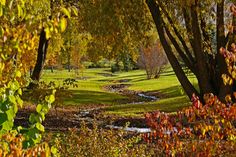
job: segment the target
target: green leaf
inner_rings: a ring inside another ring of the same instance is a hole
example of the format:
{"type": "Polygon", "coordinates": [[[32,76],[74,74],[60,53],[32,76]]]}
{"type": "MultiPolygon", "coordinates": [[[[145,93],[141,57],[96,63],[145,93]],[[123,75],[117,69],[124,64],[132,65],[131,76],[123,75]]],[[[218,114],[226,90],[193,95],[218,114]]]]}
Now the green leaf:
{"type": "Polygon", "coordinates": [[[6,101],[2,103],[1,106],[1,110],[5,112],[6,111],[10,108],[9,101],[6,101]]]}
{"type": "Polygon", "coordinates": [[[68,18],[71,18],[70,12],[68,11],[69,10],[63,7],[61,10],[68,18]]]}
{"type": "Polygon", "coordinates": [[[5,64],[0,62],[0,74],[2,72],[5,67],[5,64]]]}
{"type": "Polygon", "coordinates": [[[40,104],[38,104],[36,108],[36,112],[40,113],[42,109],[43,106],[40,104]]]}
{"type": "Polygon", "coordinates": [[[20,89],[22,88],[18,89],[18,91],[17,91],[19,95],[22,95],[22,89],[20,89]]]}
{"type": "Polygon", "coordinates": [[[8,120],[10,120],[10,121],[14,119],[15,117],[15,115],[13,107],[12,107],[7,111],[6,112],[8,120]]]}
{"type": "Polygon", "coordinates": [[[24,128],[22,126],[18,126],[17,129],[18,133],[19,132],[24,128]]]}
{"type": "Polygon", "coordinates": [[[17,102],[20,107],[24,106],[23,105],[23,100],[18,96],[17,95],[16,100],[17,102]]]}
{"type": "Polygon", "coordinates": [[[13,121],[5,121],[2,125],[2,130],[8,130],[8,131],[12,129],[13,125],[13,121]]]}
{"type": "Polygon", "coordinates": [[[34,124],[36,122],[35,118],[36,120],[36,115],[33,113],[32,113],[29,118],[29,122],[32,124],[34,124]]]}
{"type": "Polygon", "coordinates": [[[21,72],[20,71],[16,71],[16,72],[15,76],[20,78],[21,76],[21,72]]]}
{"type": "Polygon", "coordinates": [[[55,155],[56,153],[57,155],[58,151],[56,147],[54,146],[52,146],[51,149],[51,153],[55,155]]]}
{"type": "Polygon", "coordinates": [[[60,28],[61,32],[64,32],[66,30],[67,24],[67,20],[65,18],[61,18],[60,23],[60,28]]]}
{"type": "Polygon", "coordinates": [[[54,95],[50,95],[49,98],[49,103],[53,103],[55,100],[55,96],[54,95]]]}
{"type": "Polygon", "coordinates": [[[42,136],[41,134],[37,133],[35,133],[35,137],[37,138],[33,139],[34,144],[40,143],[42,136]]]}
{"type": "Polygon", "coordinates": [[[15,118],[15,114],[18,112],[18,108],[17,104],[14,104],[13,107],[14,114],[14,118],[15,118]]]}
{"type": "Polygon", "coordinates": [[[43,122],[45,119],[45,114],[41,112],[40,113],[40,114],[43,122]]]}
{"type": "Polygon", "coordinates": [[[5,122],[6,122],[8,118],[6,113],[0,113],[0,125],[5,122]]]}
{"type": "Polygon", "coordinates": [[[36,127],[39,131],[44,132],[45,131],[44,126],[40,123],[36,123],[36,127]]]}
{"type": "Polygon", "coordinates": [[[19,89],[20,87],[19,83],[16,81],[11,81],[8,83],[8,87],[12,90],[15,91],[19,89]]]}
{"type": "Polygon", "coordinates": [[[16,102],[16,100],[15,96],[11,95],[8,96],[10,97],[8,97],[10,102],[14,104],[18,104],[16,102]]]}
{"type": "Polygon", "coordinates": [[[20,5],[17,5],[18,15],[19,19],[23,14],[23,11],[20,5]]]}

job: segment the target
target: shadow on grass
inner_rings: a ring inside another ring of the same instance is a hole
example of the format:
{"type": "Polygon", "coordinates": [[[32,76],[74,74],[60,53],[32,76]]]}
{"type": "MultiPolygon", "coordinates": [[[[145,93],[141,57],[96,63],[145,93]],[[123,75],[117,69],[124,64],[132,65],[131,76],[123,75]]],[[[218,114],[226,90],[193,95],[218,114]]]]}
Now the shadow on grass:
{"type": "Polygon", "coordinates": [[[175,112],[180,110],[185,107],[189,106],[191,104],[187,97],[185,96],[180,96],[178,97],[170,98],[161,100],[156,102],[147,103],[137,104],[129,104],[117,105],[105,108],[104,110],[109,113],[116,114],[121,114],[125,115],[132,114],[144,114],[142,113],[158,110],[165,112],[175,112]]]}
{"type": "Polygon", "coordinates": [[[145,74],[136,74],[132,75],[132,74],[128,76],[122,76],[116,77],[117,80],[128,79],[132,80],[133,79],[138,77],[142,77],[147,75],[145,74]]]}
{"type": "Polygon", "coordinates": [[[105,82],[109,82],[115,80],[129,80],[129,82],[135,80],[133,79],[141,78],[145,77],[146,79],[146,74],[140,74],[136,75],[122,76],[116,77],[103,79],[97,80],[103,82],[104,81],[105,82]]]}
{"type": "Polygon", "coordinates": [[[117,94],[115,93],[101,92],[97,91],[79,90],[71,90],[71,91],[73,94],[74,95],[70,98],[65,98],[65,104],[72,105],[70,104],[83,105],[90,104],[94,105],[103,104],[105,105],[116,104],[120,102],[123,102],[128,101],[128,98],[117,94]]]}

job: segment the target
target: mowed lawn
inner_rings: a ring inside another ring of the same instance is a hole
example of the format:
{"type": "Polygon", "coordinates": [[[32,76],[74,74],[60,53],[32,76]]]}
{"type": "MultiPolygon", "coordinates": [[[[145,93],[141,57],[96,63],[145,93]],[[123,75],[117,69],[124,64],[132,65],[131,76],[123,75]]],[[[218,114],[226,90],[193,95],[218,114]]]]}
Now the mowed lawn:
{"type": "MultiPolygon", "coordinates": [[[[146,112],[152,111],[159,110],[166,112],[175,112],[180,109],[189,105],[190,105],[189,100],[185,94],[172,69],[168,68],[164,71],[158,79],[147,80],[145,71],[141,70],[136,70],[128,72],[123,72],[111,73],[108,69],[101,68],[97,69],[87,69],[77,75],[76,75],[75,71],[68,72],[66,69],[61,71],[57,70],[52,73],[48,70],[44,70],[43,75],[43,80],[47,82],[54,81],[62,85],[63,81],[68,78],[75,78],[78,82],[78,87],[68,89],[73,93],[73,97],[65,96],[64,101],[64,105],[74,105],[86,107],[86,106],[93,107],[97,107],[106,105],[107,107],[104,109],[106,114],[117,114],[123,116],[139,116],[146,112]],[[104,90],[103,86],[114,83],[120,80],[126,80],[125,83],[130,84],[129,89],[132,90],[145,91],[143,92],[157,91],[166,96],[157,101],[153,102],[149,102],[137,104],[127,104],[126,102],[128,98],[124,96],[104,90]]],[[[190,75],[189,78],[190,81],[195,84],[197,83],[196,79],[190,75]]]]}

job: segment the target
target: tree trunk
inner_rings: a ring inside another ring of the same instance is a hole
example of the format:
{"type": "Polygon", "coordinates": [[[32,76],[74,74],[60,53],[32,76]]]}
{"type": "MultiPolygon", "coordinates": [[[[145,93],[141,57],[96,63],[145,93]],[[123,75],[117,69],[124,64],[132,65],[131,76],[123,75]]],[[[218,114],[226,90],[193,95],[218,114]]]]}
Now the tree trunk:
{"type": "Polygon", "coordinates": [[[51,69],[51,73],[55,72],[54,71],[54,69],[52,65],[50,68],[51,69]]]}
{"type": "Polygon", "coordinates": [[[197,63],[197,67],[199,75],[197,75],[198,80],[200,89],[200,93],[202,97],[204,93],[210,93],[214,92],[212,86],[210,82],[209,69],[208,71],[207,63],[206,59],[204,55],[203,48],[202,44],[203,42],[201,34],[199,22],[197,10],[197,4],[193,4],[191,7],[192,26],[193,40],[193,49],[196,59],[197,63]]]}
{"type": "MultiPolygon", "coordinates": [[[[158,31],[158,34],[163,47],[173,69],[177,77],[184,89],[186,93],[190,96],[196,90],[193,86],[188,80],[180,65],[180,61],[177,59],[172,50],[172,45],[188,67],[195,74],[198,81],[200,92],[200,97],[202,100],[205,93],[213,93],[219,97],[221,101],[225,101],[225,96],[232,93],[232,85],[225,86],[222,78],[222,74],[229,74],[225,60],[225,59],[220,53],[220,47],[226,47],[229,51],[231,43],[235,43],[236,39],[235,35],[236,33],[236,16],[233,16],[233,32],[228,33],[227,37],[225,37],[224,10],[225,0],[219,0],[216,2],[217,6],[216,22],[217,40],[217,52],[212,52],[214,51],[212,45],[210,45],[210,38],[205,29],[207,28],[206,23],[203,16],[200,12],[201,10],[199,1],[193,1],[187,5],[182,7],[182,11],[184,19],[184,23],[179,24],[181,25],[185,24],[186,33],[187,31],[189,41],[186,41],[181,35],[171,17],[163,4],[161,0],[145,0],[148,6],[153,18],[158,31]],[[204,41],[206,44],[208,41],[211,54],[206,54],[206,46],[203,45],[204,41]],[[191,48],[187,46],[187,42],[191,42],[190,43],[191,48]],[[193,50],[194,55],[190,54],[193,50]],[[170,24],[170,26],[166,24],[170,24]]],[[[236,83],[234,83],[233,87],[236,86],[236,83]]]]}
{"type": "Polygon", "coordinates": [[[48,44],[49,39],[46,39],[46,33],[43,28],[40,34],[39,44],[37,58],[35,66],[33,72],[31,76],[31,79],[34,81],[30,83],[29,88],[32,88],[36,86],[40,79],[41,73],[43,69],[44,64],[46,59],[48,44]]]}
{"type": "Polygon", "coordinates": [[[168,42],[165,36],[163,19],[161,15],[159,6],[152,0],[148,0],[146,1],[147,3],[149,8],[155,23],[159,36],[161,42],[166,54],[173,69],[178,79],[182,86],[189,98],[191,98],[193,93],[199,95],[198,91],[195,89],[186,76],[179,63],[176,57],[173,52],[171,47],[168,42]]]}
{"type": "Polygon", "coordinates": [[[224,85],[222,77],[221,78],[222,74],[229,74],[228,72],[226,63],[224,58],[223,55],[220,54],[220,48],[226,46],[225,30],[224,21],[224,0],[222,0],[217,3],[217,50],[216,63],[217,61],[216,74],[217,74],[215,78],[217,78],[218,90],[218,96],[220,99],[220,100],[224,101],[226,95],[231,93],[232,91],[232,86],[230,85],[224,85]]]}

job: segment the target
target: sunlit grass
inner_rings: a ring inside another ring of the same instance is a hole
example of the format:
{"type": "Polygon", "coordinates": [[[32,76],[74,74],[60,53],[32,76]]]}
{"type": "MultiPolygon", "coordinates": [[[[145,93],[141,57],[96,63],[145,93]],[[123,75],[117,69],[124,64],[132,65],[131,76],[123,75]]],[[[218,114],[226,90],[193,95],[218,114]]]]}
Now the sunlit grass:
{"type": "Polygon", "coordinates": [[[105,110],[107,114],[117,114],[123,116],[142,116],[145,114],[143,113],[159,110],[165,112],[175,112],[181,109],[190,105],[190,103],[187,97],[185,96],[178,96],[178,97],[163,99],[155,102],[151,102],[138,104],[125,104],[108,107],[105,110]]]}
{"type": "MultiPolygon", "coordinates": [[[[189,100],[185,94],[172,69],[168,68],[164,71],[158,79],[147,80],[145,71],[141,70],[136,70],[128,72],[119,72],[112,74],[108,69],[100,68],[98,69],[87,69],[77,75],[76,75],[75,71],[68,72],[67,70],[61,70],[63,71],[55,70],[53,74],[49,70],[45,70],[43,74],[43,80],[47,82],[54,81],[62,85],[63,80],[67,78],[76,78],[78,82],[78,88],[70,88],[73,94],[73,97],[65,97],[65,105],[74,105],[81,106],[92,105],[95,107],[101,105],[105,105],[110,106],[105,109],[105,113],[110,114],[127,115],[134,116],[141,115],[146,112],[157,110],[168,112],[174,112],[180,109],[189,105],[189,100]],[[126,104],[127,97],[116,93],[112,93],[104,90],[103,87],[104,86],[120,80],[126,80],[129,82],[124,82],[131,85],[129,88],[130,90],[147,91],[157,91],[166,96],[155,102],[144,103],[140,104],[126,104]]],[[[189,78],[192,83],[197,84],[196,78],[190,75],[189,78]]]]}

